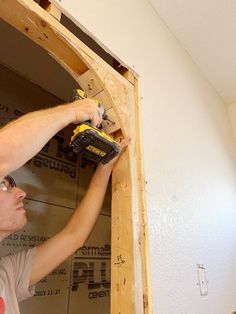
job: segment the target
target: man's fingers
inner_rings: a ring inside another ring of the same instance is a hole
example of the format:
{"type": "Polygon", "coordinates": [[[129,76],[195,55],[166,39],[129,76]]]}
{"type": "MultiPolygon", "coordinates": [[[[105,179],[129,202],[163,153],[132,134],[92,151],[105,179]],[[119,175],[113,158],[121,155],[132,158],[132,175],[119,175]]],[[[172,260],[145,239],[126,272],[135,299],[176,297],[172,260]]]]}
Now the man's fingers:
{"type": "Polygon", "coordinates": [[[98,108],[98,120],[99,118],[98,123],[98,128],[102,122],[102,114],[100,110],[98,108]]]}
{"type": "Polygon", "coordinates": [[[91,117],[91,122],[93,126],[99,127],[102,121],[102,115],[99,109],[96,109],[98,110],[94,112],[91,117]]]}
{"type": "Polygon", "coordinates": [[[129,137],[122,139],[122,140],[120,144],[121,151],[130,144],[131,140],[131,137],[129,137]]]}
{"type": "Polygon", "coordinates": [[[93,126],[99,127],[102,121],[102,113],[98,105],[97,101],[93,99],[88,99],[90,100],[95,104],[95,108],[96,108],[92,115],[91,121],[93,126]]]}

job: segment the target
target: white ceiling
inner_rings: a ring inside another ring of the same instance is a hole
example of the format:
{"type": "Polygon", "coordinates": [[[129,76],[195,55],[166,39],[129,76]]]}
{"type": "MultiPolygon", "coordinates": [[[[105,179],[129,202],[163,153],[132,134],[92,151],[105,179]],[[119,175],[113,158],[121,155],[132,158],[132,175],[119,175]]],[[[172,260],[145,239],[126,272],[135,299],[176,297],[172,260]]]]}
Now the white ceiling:
{"type": "Polygon", "coordinates": [[[155,10],[171,31],[191,56],[194,61],[212,84],[225,103],[229,104],[236,102],[236,0],[149,0],[155,10]]]}

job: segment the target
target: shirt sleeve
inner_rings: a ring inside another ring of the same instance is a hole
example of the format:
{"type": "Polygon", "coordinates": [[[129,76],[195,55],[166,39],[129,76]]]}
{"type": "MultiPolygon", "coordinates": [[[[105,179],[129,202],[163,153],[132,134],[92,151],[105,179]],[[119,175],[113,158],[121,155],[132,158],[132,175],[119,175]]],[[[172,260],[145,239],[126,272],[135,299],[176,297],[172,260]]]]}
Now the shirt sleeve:
{"type": "Polygon", "coordinates": [[[26,251],[22,251],[18,253],[13,254],[9,256],[12,266],[15,283],[15,289],[18,302],[22,301],[34,295],[35,291],[35,286],[29,286],[34,261],[36,253],[37,247],[32,248],[26,251]]]}

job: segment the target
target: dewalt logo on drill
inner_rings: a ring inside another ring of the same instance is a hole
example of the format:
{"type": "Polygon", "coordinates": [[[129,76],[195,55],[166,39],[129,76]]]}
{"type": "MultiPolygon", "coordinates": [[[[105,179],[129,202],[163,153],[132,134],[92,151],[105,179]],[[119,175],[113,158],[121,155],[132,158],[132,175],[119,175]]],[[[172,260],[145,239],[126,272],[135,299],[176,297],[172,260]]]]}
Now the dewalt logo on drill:
{"type": "Polygon", "coordinates": [[[70,146],[74,153],[79,153],[86,159],[92,161],[95,163],[99,163],[100,162],[104,164],[108,162],[118,154],[120,150],[120,147],[118,143],[102,131],[87,122],[83,122],[74,130],[74,134],[71,138],[70,146]]]}
{"type": "Polygon", "coordinates": [[[102,151],[99,149],[91,145],[90,145],[85,148],[92,152],[102,157],[103,157],[107,154],[103,151],[102,151]]]}

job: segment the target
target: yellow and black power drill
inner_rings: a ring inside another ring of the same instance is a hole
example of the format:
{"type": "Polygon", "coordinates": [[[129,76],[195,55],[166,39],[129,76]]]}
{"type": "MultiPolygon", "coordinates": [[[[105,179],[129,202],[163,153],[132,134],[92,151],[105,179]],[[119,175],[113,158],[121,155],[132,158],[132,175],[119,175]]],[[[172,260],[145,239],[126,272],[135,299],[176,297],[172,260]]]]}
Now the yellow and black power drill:
{"type": "MultiPolygon", "coordinates": [[[[91,121],[85,121],[87,122],[80,123],[77,127],[73,132],[70,143],[70,147],[75,153],[80,154],[87,160],[91,161],[95,163],[99,163],[106,164],[117,155],[120,151],[120,145],[114,140],[99,128],[92,126],[91,121]]],[[[73,91],[70,101],[74,101],[79,99],[83,99],[88,98],[86,94],[82,89],[77,89],[73,91]]],[[[102,104],[98,102],[99,101],[95,99],[102,113],[103,120],[109,120],[104,108],[102,104]]]]}

